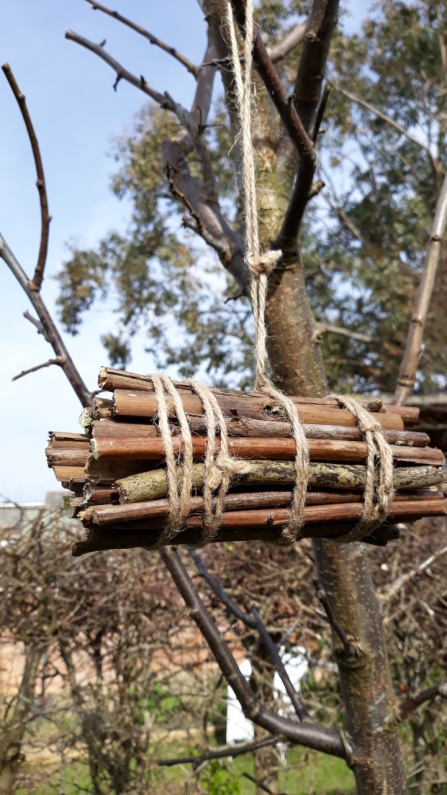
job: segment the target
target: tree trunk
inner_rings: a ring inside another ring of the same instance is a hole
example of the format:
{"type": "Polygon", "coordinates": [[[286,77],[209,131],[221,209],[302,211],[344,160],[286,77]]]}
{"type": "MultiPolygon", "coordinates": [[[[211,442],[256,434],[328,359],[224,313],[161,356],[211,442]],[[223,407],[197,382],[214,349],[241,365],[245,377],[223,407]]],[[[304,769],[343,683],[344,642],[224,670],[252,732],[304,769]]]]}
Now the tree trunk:
{"type": "MultiPolygon", "coordinates": [[[[336,617],[346,633],[354,639],[359,651],[359,656],[349,660],[334,638],[334,653],[338,666],[346,717],[347,744],[352,753],[352,765],[356,779],[358,795],[402,795],[405,791],[405,774],[399,741],[395,732],[384,729],[385,721],[393,706],[394,697],[386,650],[379,605],[375,595],[365,546],[361,544],[341,545],[328,541],[314,541],[314,550],[318,574],[336,617]]],[[[311,335],[313,320],[305,290],[302,266],[274,275],[271,280],[266,318],[270,336],[269,345],[269,357],[275,378],[282,389],[291,394],[312,395],[323,395],[326,391],[323,363],[311,335]]]]}
{"type": "Polygon", "coordinates": [[[16,781],[20,766],[23,760],[22,749],[23,738],[30,718],[32,714],[32,710],[37,673],[42,655],[42,650],[30,645],[25,651],[25,664],[23,673],[12,715],[7,725],[2,726],[2,737],[0,741],[0,795],[13,795],[16,789],[16,781]]]}

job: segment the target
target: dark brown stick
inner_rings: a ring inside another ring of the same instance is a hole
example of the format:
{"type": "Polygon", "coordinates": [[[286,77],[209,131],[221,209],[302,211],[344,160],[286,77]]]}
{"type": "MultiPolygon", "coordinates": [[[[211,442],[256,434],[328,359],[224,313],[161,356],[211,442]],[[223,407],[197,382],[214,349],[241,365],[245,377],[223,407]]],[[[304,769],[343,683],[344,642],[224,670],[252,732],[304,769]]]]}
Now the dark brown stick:
{"type": "Polygon", "coordinates": [[[31,290],[39,292],[43,281],[48,249],[49,233],[51,218],[49,211],[45,179],[43,165],[38,140],[34,128],[26,103],[26,99],[20,90],[10,66],[6,63],[2,67],[4,73],[13,92],[19,106],[28,134],[36,167],[37,177],[36,183],[39,194],[41,213],[41,238],[38,259],[33,278],[29,281],[29,286],[31,290]]]}
{"type": "Polygon", "coordinates": [[[93,10],[98,10],[114,18],[135,31],[147,39],[153,45],[158,47],[173,57],[187,69],[197,79],[201,67],[193,65],[187,58],[183,56],[174,48],[169,46],[142,27],[123,16],[116,11],[111,10],[105,6],[93,0],[87,0],[90,4],[93,10]]]}

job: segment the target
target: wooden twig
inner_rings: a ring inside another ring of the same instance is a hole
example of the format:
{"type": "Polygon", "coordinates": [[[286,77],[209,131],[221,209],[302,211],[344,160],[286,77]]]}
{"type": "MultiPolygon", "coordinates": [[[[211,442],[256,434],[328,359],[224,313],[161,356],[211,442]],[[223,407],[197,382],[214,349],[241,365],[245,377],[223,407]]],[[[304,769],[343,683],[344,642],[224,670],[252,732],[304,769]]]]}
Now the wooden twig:
{"type": "Polygon", "coordinates": [[[59,356],[54,359],[51,359],[46,362],[33,367],[23,371],[11,379],[12,381],[16,381],[25,376],[31,373],[35,372],[39,370],[53,365],[57,365],[62,367],[65,363],[65,358],[59,356]]]}
{"type": "Polygon", "coordinates": [[[277,647],[263,623],[254,605],[252,611],[256,626],[262,641],[283,684],[294,708],[296,714],[300,721],[304,721],[310,717],[308,712],[302,701],[298,696],[294,688],[279,654],[277,647]]]}
{"type": "Polygon", "coordinates": [[[313,129],[312,138],[314,145],[316,144],[320,131],[321,125],[327,105],[330,93],[331,88],[329,84],[326,84],[321,98],[317,109],[316,116],[313,129]]]}
{"type": "MultiPolygon", "coordinates": [[[[28,297],[37,314],[42,330],[38,326],[38,331],[43,334],[45,338],[53,348],[56,357],[65,362],[60,365],[82,405],[87,408],[91,403],[91,394],[85,385],[80,375],[42,298],[40,292],[31,288],[29,279],[2,236],[0,234],[0,256],[5,262],[28,297]]],[[[36,325],[36,321],[32,320],[33,324],[36,325]]]]}
{"type": "Polygon", "coordinates": [[[13,92],[19,106],[28,134],[36,167],[37,177],[36,183],[39,194],[41,213],[41,235],[38,259],[33,278],[29,282],[31,290],[39,292],[43,280],[48,250],[49,236],[51,217],[49,213],[48,200],[43,165],[38,141],[30,115],[26,104],[26,100],[17,83],[10,66],[6,63],[1,67],[13,92]]]}
{"type": "Polygon", "coordinates": [[[161,550],[160,554],[195,622],[212,652],[223,675],[233,689],[246,717],[257,725],[275,735],[285,737],[291,742],[342,758],[346,758],[346,750],[337,732],[327,729],[321,725],[309,722],[299,723],[282,717],[265,708],[258,700],[246,681],[227,645],[220,634],[214,621],[199,596],[177,552],[172,548],[161,550]]]}
{"type": "Polygon", "coordinates": [[[218,748],[213,751],[207,751],[201,754],[195,756],[183,757],[172,759],[158,760],[157,765],[161,767],[170,767],[182,764],[190,764],[196,766],[207,760],[235,757],[254,752],[263,748],[278,744],[280,742],[284,742],[284,739],[280,737],[265,737],[263,739],[251,742],[241,743],[236,743],[218,748]]]}
{"type": "Polygon", "coordinates": [[[200,574],[203,578],[210,586],[215,594],[235,617],[250,628],[256,628],[256,623],[254,617],[242,611],[226,592],[224,588],[220,584],[211,574],[205,564],[202,557],[192,548],[187,548],[188,553],[196,566],[200,574]]]}
{"type": "Polygon", "coordinates": [[[442,242],[447,224],[447,173],[446,175],[437,202],[434,220],[430,235],[424,270],[422,274],[409,326],[404,353],[400,367],[393,401],[398,405],[403,405],[414,387],[416,379],[416,375],[421,353],[423,334],[433,292],[438,267],[441,255],[442,242]]]}
{"type": "MultiPolygon", "coordinates": [[[[241,774],[251,782],[256,785],[256,787],[269,795],[275,795],[271,789],[263,782],[259,781],[250,774],[245,771],[241,774]]],[[[279,795],[286,795],[282,791],[279,795]]]]}
{"type": "Polygon", "coordinates": [[[345,654],[350,657],[354,656],[358,656],[359,652],[355,645],[355,639],[348,636],[339,623],[333,611],[325,590],[319,580],[315,578],[314,582],[318,598],[324,609],[326,617],[335,634],[341,640],[345,654]]]}
{"type": "Polygon", "coordinates": [[[93,10],[98,10],[112,17],[147,39],[153,45],[158,47],[170,55],[180,63],[197,79],[198,75],[200,71],[200,67],[193,64],[185,57],[178,52],[175,48],[171,47],[139,25],[133,22],[116,11],[113,11],[107,7],[93,0],[87,0],[93,10]]]}
{"type": "Polygon", "coordinates": [[[422,691],[398,705],[390,716],[386,723],[387,728],[395,729],[423,704],[428,702],[439,696],[447,700],[447,681],[440,682],[422,691]]]}
{"type": "Polygon", "coordinates": [[[427,151],[436,179],[441,169],[441,165],[434,157],[429,146],[416,138],[405,128],[393,119],[371,104],[344,89],[337,83],[331,81],[330,86],[339,93],[372,113],[386,122],[397,130],[402,135],[412,142],[416,144],[425,151],[427,151]]]}
{"type": "Polygon", "coordinates": [[[379,597],[381,601],[386,603],[399,594],[403,587],[421,574],[438,560],[447,554],[447,546],[445,546],[440,549],[431,555],[414,569],[406,572],[396,579],[383,594],[379,597]]]}

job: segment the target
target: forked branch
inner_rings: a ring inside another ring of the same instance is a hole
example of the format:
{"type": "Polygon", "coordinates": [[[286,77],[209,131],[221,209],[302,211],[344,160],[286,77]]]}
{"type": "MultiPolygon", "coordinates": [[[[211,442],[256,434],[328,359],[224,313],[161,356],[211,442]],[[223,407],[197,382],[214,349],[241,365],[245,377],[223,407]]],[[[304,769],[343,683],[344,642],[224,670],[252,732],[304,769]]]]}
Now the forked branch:
{"type": "Polygon", "coordinates": [[[188,608],[193,618],[214,656],[224,677],[235,693],[247,718],[276,736],[283,736],[293,743],[302,745],[341,758],[346,758],[346,752],[340,737],[337,732],[329,730],[322,726],[311,722],[300,723],[284,718],[265,708],[258,700],[246,681],[215,623],[199,596],[175,548],[161,550],[160,554],[188,608]]]}
{"type": "Polygon", "coordinates": [[[114,11],[103,5],[93,0],[86,0],[91,6],[94,11],[99,10],[103,13],[112,17],[147,39],[151,43],[170,55],[185,67],[197,79],[198,75],[200,71],[200,67],[193,64],[185,57],[178,52],[175,48],[171,47],[142,27],[122,15],[118,12],[114,11]]]}
{"type": "Polygon", "coordinates": [[[43,165],[38,140],[34,128],[26,103],[26,99],[19,87],[10,66],[6,63],[1,67],[14,94],[22,114],[29,138],[35,163],[37,175],[37,181],[36,183],[39,194],[41,213],[41,235],[38,259],[33,278],[29,283],[31,290],[39,292],[43,280],[48,251],[49,235],[49,231],[51,219],[49,212],[48,200],[43,165]]]}
{"type": "MultiPolygon", "coordinates": [[[[52,347],[59,365],[62,369],[81,403],[85,408],[91,404],[91,395],[83,381],[81,376],[76,367],[46,306],[43,301],[39,292],[31,288],[29,279],[2,236],[0,234],[0,256],[5,262],[33,305],[39,319],[37,322],[31,315],[27,316],[52,347]]],[[[30,373],[38,368],[31,368],[30,373]]]]}
{"type": "Polygon", "coordinates": [[[422,691],[398,705],[389,719],[387,726],[394,729],[410,717],[412,713],[416,711],[419,707],[425,703],[433,701],[437,697],[447,699],[447,682],[441,682],[422,691]]]}

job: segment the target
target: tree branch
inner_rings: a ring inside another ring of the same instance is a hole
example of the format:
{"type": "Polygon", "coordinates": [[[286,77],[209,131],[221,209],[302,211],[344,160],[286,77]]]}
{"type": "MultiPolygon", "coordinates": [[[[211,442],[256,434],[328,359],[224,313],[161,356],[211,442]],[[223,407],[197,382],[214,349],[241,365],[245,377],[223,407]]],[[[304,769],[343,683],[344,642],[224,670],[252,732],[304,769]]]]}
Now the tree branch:
{"type": "Polygon", "coordinates": [[[46,362],[33,367],[23,371],[18,375],[13,377],[11,381],[16,381],[25,376],[31,373],[35,372],[39,370],[53,365],[57,365],[62,367],[65,363],[65,358],[59,356],[54,359],[51,359],[46,362]]]}
{"type": "Polygon", "coordinates": [[[185,67],[197,80],[200,70],[200,66],[193,65],[187,58],[182,55],[174,48],[169,46],[142,27],[127,18],[103,5],[92,0],[87,0],[93,10],[99,10],[105,14],[110,16],[127,26],[150,41],[150,43],[158,47],[170,55],[185,67]]]}
{"type": "Polygon", "coordinates": [[[383,595],[379,596],[381,601],[387,603],[401,591],[403,587],[415,578],[447,553],[447,545],[430,556],[418,566],[410,571],[403,574],[399,577],[394,582],[383,595]]]}
{"type": "Polygon", "coordinates": [[[296,714],[300,721],[304,721],[310,717],[308,712],[301,700],[299,699],[284,665],[281,659],[277,648],[270,635],[267,631],[255,607],[253,605],[252,612],[259,634],[264,645],[269,654],[277,672],[281,679],[288,695],[295,710],[296,714]]]}
{"type": "MultiPolygon", "coordinates": [[[[31,302],[38,316],[44,337],[52,347],[57,359],[64,360],[64,364],[60,364],[69,382],[83,406],[88,407],[91,403],[91,395],[84,383],[76,367],[47,308],[42,299],[40,293],[32,289],[28,277],[0,234],[0,257],[4,260],[31,302]]],[[[32,322],[36,325],[34,318],[32,322]]]]}
{"type": "Polygon", "coordinates": [[[404,721],[423,704],[439,696],[447,700],[447,682],[441,682],[420,692],[397,706],[387,721],[386,727],[394,729],[404,721]]]}
{"type": "Polygon", "coordinates": [[[343,629],[337,619],[333,611],[325,590],[319,580],[315,579],[314,583],[317,591],[317,596],[323,607],[328,621],[334,632],[338,637],[342,643],[345,654],[350,657],[354,657],[358,656],[358,652],[353,642],[354,639],[349,637],[343,629]]]}
{"type": "Polygon", "coordinates": [[[297,25],[280,40],[266,49],[271,60],[274,64],[286,57],[293,49],[303,42],[306,29],[306,23],[301,23],[297,25]]]}
{"type": "Polygon", "coordinates": [[[362,99],[345,90],[335,83],[331,81],[330,86],[339,93],[369,111],[389,124],[397,130],[402,135],[412,142],[416,144],[425,151],[427,152],[436,178],[437,178],[442,167],[433,155],[430,148],[425,144],[416,138],[397,122],[374,106],[362,99]]]}
{"type": "Polygon", "coordinates": [[[420,282],[407,335],[406,345],[399,372],[393,402],[397,405],[403,405],[414,387],[418,365],[422,349],[422,342],[425,325],[433,292],[438,267],[441,256],[441,246],[447,223],[447,173],[446,175],[437,202],[434,220],[430,236],[424,269],[420,282]]]}
{"type": "Polygon", "coordinates": [[[117,80],[114,86],[116,90],[118,81],[123,79],[138,88],[162,107],[170,110],[175,113],[176,109],[175,104],[168,94],[161,94],[149,85],[143,76],[137,77],[126,69],[117,61],[106,52],[104,48],[84,38],[69,29],[65,34],[65,38],[76,43],[97,55],[111,67],[116,72],[117,80]]]}
{"type": "Polygon", "coordinates": [[[199,755],[191,757],[181,757],[174,759],[157,760],[157,765],[163,767],[169,767],[181,764],[192,764],[194,768],[206,761],[230,757],[235,757],[249,753],[253,753],[262,748],[278,744],[280,742],[284,742],[284,738],[278,737],[267,737],[260,740],[244,743],[237,743],[230,745],[220,747],[213,751],[205,752],[199,755]]]}
{"type": "MultiPolygon", "coordinates": [[[[255,25],[254,39],[253,62],[276,108],[297,151],[298,158],[302,166],[314,171],[316,160],[313,144],[301,120],[293,103],[287,95],[280,78],[272,62],[258,29],[255,25]]],[[[245,11],[244,0],[231,0],[236,20],[243,36],[245,28],[245,11]]]]}
{"type": "Polygon", "coordinates": [[[26,98],[22,93],[16,81],[10,66],[6,63],[1,67],[13,92],[19,106],[28,134],[32,150],[36,168],[37,176],[37,180],[36,184],[39,194],[41,213],[41,235],[38,259],[33,278],[29,284],[32,290],[39,292],[43,279],[48,251],[49,233],[51,218],[49,210],[45,179],[43,165],[38,141],[26,103],[26,98]]]}
{"type": "Polygon", "coordinates": [[[327,325],[328,324],[317,323],[316,328],[316,335],[319,340],[326,333],[331,333],[348,337],[362,342],[369,343],[378,342],[374,338],[342,327],[327,325]]]}
{"type": "Polygon", "coordinates": [[[188,546],[187,551],[197,568],[200,574],[209,585],[215,594],[235,617],[242,622],[248,627],[253,629],[257,627],[257,623],[254,617],[242,611],[239,607],[228,595],[225,590],[216,579],[212,576],[200,555],[192,548],[188,546]]]}
{"type": "MultiPolygon", "coordinates": [[[[331,41],[337,20],[339,0],[314,0],[307,26],[294,91],[294,101],[297,113],[308,136],[314,124],[313,137],[315,142],[326,105],[327,95],[320,102],[321,90],[331,41]]],[[[292,193],[282,226],[275,243],[278,248],[289,253],[292,257],[296,257],[297,238],[307,204],[312,195],[312,183],[316,165],[315,157],[311,168],[299,161],[292,193]]]]}
{"type": "Polygon", "coordinates": [[[214,656],[224,677],[235,693],[247,718],[273,734],[286,737],[290,742],[312,748],[342,758],[346,758],[346,751],[338,734],[319,725],[308,722],[300,724],[277,715],[260,704],[246,681],[228,647],[219,632],[216,625],[196,591],[192,582],[175,549],[161,549],[160,553],[169,571],[193,618],[214,656]]]}

